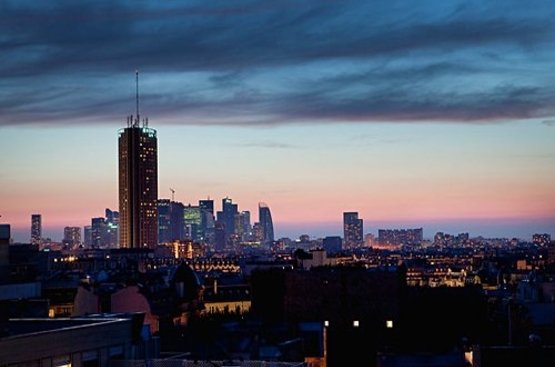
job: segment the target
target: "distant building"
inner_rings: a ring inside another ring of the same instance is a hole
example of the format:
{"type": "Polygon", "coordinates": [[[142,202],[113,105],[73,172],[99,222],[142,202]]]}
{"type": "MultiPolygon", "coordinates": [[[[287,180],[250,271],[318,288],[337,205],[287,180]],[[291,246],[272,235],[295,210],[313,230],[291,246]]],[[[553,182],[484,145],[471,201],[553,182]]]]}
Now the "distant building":
{"type": "Polygon", "coordinates": [[[32,214],[31,219],[31,244],[36,245],[40,245],[40,244],[42,240],[42,219],[41,214],[32,214]]]}
{"type": "Polygon", "coordinates": [[[184,209],[184,205],[180,202],[171,201],[168,199],[160,199],[158,202],[158,231],[159,243],[169,243],[175,241],[180,241],[185,239],[184,209]]]}
{"type": "Polygon", "coordinates": [[[8,280],[9,276],[9,248],[11,233],[11,229],[9,224],[0,224],[0,283],[8,280]]]}
{"type": "Polygon", "coordinates": [[[548,247],[548,258],[547,260],[548,264],[552,264],[555,263],[555,241],[552,241],[550,245],[548,247]]]}
{"type": "Polygon", "coordinates": [[[66,227],[65,226],[64,231],[63,243],[69,246],[77,246],[81,244],[81,228],[79,227],[66,227]]]}
{"type": "Polygon", "coordinates": [[[550,244],[551,244],[551,235],[546,233],[542,234],[534,234],[532,237],[532,242],[537,245],[540,246],[546,246],[550,244]]]}
{"type": "Polygon", "coordinates": [[[253,226],[252,233],[253,233],[252,238],[255,242],[257,242],[262,243],[264,240],[264,232],[261,223],[257,222],[255,222],[253,226]]]}
{"type": "Polygon", "coordinates": [[[149,128],[147,119],[140,121],[137,92],[137,108],[136,115],[128,117],[127,128],[119,129],[119,178],[120,248],[155,248],[158,244],[158,218],[157,214],[158,186],[157,131],[149,128]]]}
{"type": "Polygon", "coordinates": [[[105,220],[107,228],[107,236],[106,240],[107,244],[110,248],[115,248],[119,247],[119,212],[111,210],[107,208],[105,210],[105,220]]]}
{"type": "Polygon", "coordinates": [[[250,217],[250,211],[242,211],[239,215],[240,236],[242,241],[248,241],[251,239],[252,235],[252,229],[250,217]]]}
{"type": "Polygon", "coordinates": [[[227,197],[222,200],[222,211],[217,212],[217,220],[223,224],[224,228],[226,241],[232,235],[236,232],[235,225],[235,217],[238,212],[238,204],[233,204],[232,199],[227,197]]]}
{"type": "Polygon", "coordinates": [[[105,218],[101,217],[91,218],[91,246],[95,248],[105,247],[105,240],[107,236],[107,228],[105,218]]]}
{"type": "Polygon", "coordinates": [[[88,226],[84,226],[83,231],[83,237],[84,245],[87,247],[91,247],[92,245],[92,228],[89,224],[88,226]]]}
{"type": "Polygon", "coordinates": [[[261,202],[259,205],[259,222],[262,228],[263,232],[263,243],[266,245],[270,245],[274,240],[274,231],[272,218],[271,214],[270,209],[267,204],[261,202]]]}
{"type": "Polygon", "coordinates": [[[364,242],[366,247],[373,247],[375,244],[375,238],[373,234],[372,233],[368,233],[365,235],[365,239],[364,242]]]}
{"type": "Polygon", "coordinates": [[[194,206],[190,205],[184,206],[183,213],[183,218],[185,230],[185,238],[195,241],[202,239],[202,220],[201,211],[199,206],[194,206]]]}
{"type": "Polygon", "coordinates": [[[215,225],[214,210],[214,201],[210,199],[204,200],[199,200],[199,206],[201,214],[201,226],[202,238],[204,242],[210,243],[214,243],[214,229],[215,225]]]}
{"type": "Polygon", "coordinates": [[[358,218],[358,212],[344,212],[343,215],[344,241],[345,248],[350,248],[359,247],[363,242],[363,220],[358,218]]]}
{"type": "Polygon", "coordinates": [[[216,221],[215,224],[215,250],[219,251],[223,251],[226,247],[227,241],[225,228],[225,224],[224,223],[220,221],[216,221]]]}
{"type": "Polygon", "coordinates": [[[342,249],[342,240],[340,236],[328,236],[323,239],[323,245],[324,249],[327,253],[332,254],[340,252],[342,249]]]}
{"type": "Polygon", "coordinates": [[[378,230],[378,241],[383,245],[409,245],[420,244],[423,240],[423,230],[421,227],[416,229],[382,229],[378,230]]]}

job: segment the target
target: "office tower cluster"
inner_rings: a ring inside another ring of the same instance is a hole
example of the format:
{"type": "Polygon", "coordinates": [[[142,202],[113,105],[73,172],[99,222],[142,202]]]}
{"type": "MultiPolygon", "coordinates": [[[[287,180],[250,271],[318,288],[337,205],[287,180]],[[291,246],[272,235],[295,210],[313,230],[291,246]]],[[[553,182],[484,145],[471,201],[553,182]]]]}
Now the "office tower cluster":
{"type": "MultiPolygon", "coordinates": [[[[136,112],[127,118],[127,126],[118,131],[119,192],[119,211],[105,210],[105,216],[91,218],[91,223],[83,228],[68,226],[64,228],[63,243],[66,247],[82,246],[101,249],[109,248],[152,249],[161,244],[168,244],[178,241],[189,241],[207,243],[217,250],[229,249],[240,243],[255,242],[269,247],[274,242],[274,232],[272,218],[269,206],[264,203],[259,203],[259,221],[251,225],[251,211],[239,211],[238,206],[230,197],[223,198],[221,211],[215,212],[214,203],[210,198],[198,201],[198,205],[184,204],[174,200],[172,188],[172,199],[158,199],[158,151],[157,132],[148,126],[148,119],[140,117],[138,73],[136,73],[136,112]]],[[[43,242],[42,229],[42,216],[34,213],[31,218],[31,243],[38,246],[43,242]]]]}
{"type": "MultiPolygon", "coordinates": [[[[115,248],[119,247],[119,226],[120,216],[118,211],[113,211],[107,208],[105,208],[105,217],[97,217],[91,218],[91,224],[83,228],[83,236],[81,240],[81,233],[75,234],[79,239],[79,241],[73,241],[73,245],[80,243],[87,247],[98,248],[115,248]]],[[[70,240],[66,234],[67,231],[71,231],[71,233],[77,233],[75,227],[67,227],[64,231],[64,242],[70,242],[70,240]]]]}
{"type": "Polygon", "coordinates": [[[251,224],[251,211],[239,211],[238,205],[230,197],[224,197],[222,201],[221,211],[214,212],[214,203],[212,199],[199,200],[198,205],[185,204],[172,200],[161,198],[158,202],[159,234],[159,243],[166,243],[177,241],[188,240],[210,244],[216,250],[221,251],[232,248],[236,245],[242,243],[259,243],[269,247],[274,240],[273,224],[269,206],[263,203],[259,203],[259,222],[251,224]]]}

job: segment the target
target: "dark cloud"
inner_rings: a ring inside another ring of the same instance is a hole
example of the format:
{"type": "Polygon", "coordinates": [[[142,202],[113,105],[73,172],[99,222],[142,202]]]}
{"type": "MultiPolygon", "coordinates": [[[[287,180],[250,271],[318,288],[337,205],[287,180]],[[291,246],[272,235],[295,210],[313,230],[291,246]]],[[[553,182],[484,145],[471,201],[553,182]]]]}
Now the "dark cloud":
{"type": "Polygon", "coordinates": [[[512,80],[517,65],[507,60],[514,56],[524,63],[533,63],[537,54],[544,56],[552,50],[553,28],[551,20],[555,7],[548,5],[531,9],[518,2],[503,7],[475,8],[459,4],[438,6],[437,2],[423,2],[417,7],[410,1],[387,5],[358,2],[285,1],[281,2],[249,1],[234,3],[201,2],[184,5],[127,1],[44,2],[6,1],[0,3],[0,125],[84,120],[119,121],[132,104],[131,88],[125,88],[122,81],[137,67],[156,78],[162,74],[170,76],[171,87],[163,85],[169,79],[162,79],[143,94],[149,113],[162,121],[179,123],[175,115],[187,115],[180,123],[200,123],[259,125],[296,122],[427,120],[480,121],[551,116],[550,102],[554,97],[552,88],[531,75],[512,80]],[[202,74],[200,82],[191,73],[202,74]]]}

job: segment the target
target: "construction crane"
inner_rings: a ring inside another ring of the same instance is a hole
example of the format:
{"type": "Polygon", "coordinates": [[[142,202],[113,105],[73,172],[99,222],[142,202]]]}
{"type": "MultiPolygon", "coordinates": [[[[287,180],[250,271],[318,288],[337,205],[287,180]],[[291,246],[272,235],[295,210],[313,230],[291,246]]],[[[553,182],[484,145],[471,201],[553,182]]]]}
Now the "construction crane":
{"type": "Polygon", "coordinates": [[[172,195],[172,201],[174,201],[174,197],[175,191],[173,188],[168,189],[171,191],[172,195]]]}

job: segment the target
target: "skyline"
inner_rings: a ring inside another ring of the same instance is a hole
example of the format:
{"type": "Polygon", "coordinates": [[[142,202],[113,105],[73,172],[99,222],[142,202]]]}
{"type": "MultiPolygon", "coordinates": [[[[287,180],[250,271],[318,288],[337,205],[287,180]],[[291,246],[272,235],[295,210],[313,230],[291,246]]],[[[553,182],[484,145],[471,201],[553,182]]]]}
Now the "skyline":
{"type": "Polygon", "coordinates": [[[9,2],[2,3],[0,48],[5,56],[0,62],[0,220],[10,224],[21,242],[29,239],[31,213],[42,213],[44,234],[61,233],[64,226],[84,225],[107,208],[117,210],[117,130],[125,126],[125,117],[134,111],[134,69],[141,70],[141,115],[148,116],[159,138],[159,198],[171,198],[169,187],[176,189],[176,200],[192,204],[209,196],[217,201],[229,195],[244,210],[256,211],[258,202],[267,202],[272,210],[276,236],[342,234],[341,213],[358,210],[367,233],[382,227],[423,227],[427,238],[436,230],[489,236],[528,237],[537,232],[555,233],[555,108],[555,57],[555,27],[550,20],[555,14],[555,5],[545,1],[531,7],[516,1],[500,5],[460,2],[421,2],[417,8],[402,0],[388,5],[326,2],[268,4],[251,0],[237,5],[191,3],[187,5],[115,2],[82,2],[78,9],[70,3],[9,2]]]}

